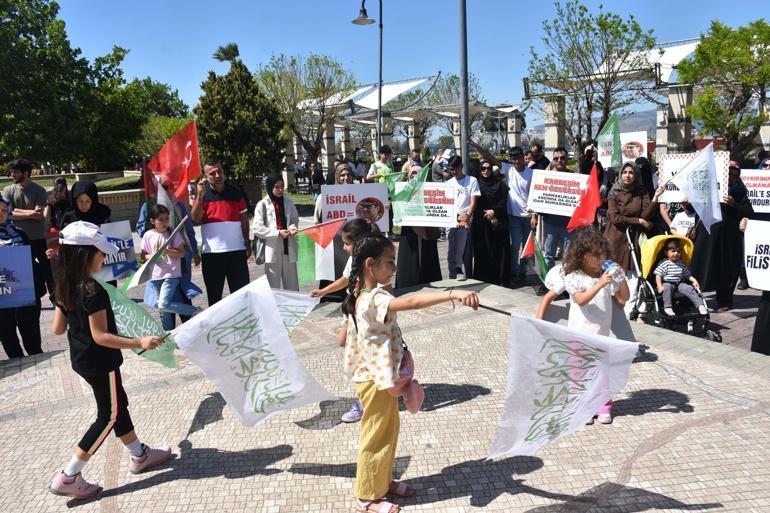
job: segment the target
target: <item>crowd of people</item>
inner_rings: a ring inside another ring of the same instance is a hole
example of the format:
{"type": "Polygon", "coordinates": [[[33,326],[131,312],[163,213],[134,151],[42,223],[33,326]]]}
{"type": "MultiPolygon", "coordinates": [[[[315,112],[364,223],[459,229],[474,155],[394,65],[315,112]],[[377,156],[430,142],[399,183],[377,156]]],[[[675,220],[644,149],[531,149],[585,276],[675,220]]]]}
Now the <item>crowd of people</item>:
{"type": "MultiPolygon", "coordinates": [[[[536,317],[543,318],[552,301],[566,292],[570,300],[568,324],[575,329],[609,335],[613,302],[634,319],[638,274],[632,265],[641,238],[669,232],[694,241],[691,265],[684,264],[681,239],[668,239],[659,256],[652,279],[662,298],[665,316],[676,316],[671,303],[675,289],[705,315],[697,290],[716,291],[716,311],[730,310],[735,287],[743,288],[742,235],[747,219],[768,220],[770,216],[753,213],[737,162],[730,162],[728,188],[721,197],[722,220],[707,231],[690,205],[661,203],[664,186],[656,186],[652,167],[644,157],[622,165],[619,170],[601,168],[592,145],[578,161],[580,174],[597,167],[602,203],[594,223],[568,232],[568,217],[528,211],[528,198],[534,168],[569,173],[566,148],[555,148],[549,161],[538,144],[527,151],[514,146],[503,161],[473,143],[482,158],[470,168],[450,150],[440,151],[432,163],[431,178],[454,186],[457,223],[443,234],[436,227],[402,226],[398,246],[367,219],[349,219],[338,234],[340,255],[333,282],[321,282],[309,295],[326,298],[339,293],[343,320],[338,342],[345,348],[344,373],[356,386],[358,398],[341,420],[362,423],[355,492],[359,511],[391,511],[399,507],[383,497],[409,497],[415,490],[391,479],[399,430],[397,397],[404,397],[409,410],[418,411],[422,390],[410,377],[411,357],[401,338],[396,313],[454,301],[477,309],[477,293],[457,290],[395,297],[391,283],[402,289],[442,279],[438,241],[446,236],[448,278],[462,280],[468,277],[513,288],[527,284],[528,260],[520,257],[529,233],[540,225],[548,274],[538,292],[543,296],[536,317]]],[[[105,255],[117,252],[98,227],[110,221],[111,209],[100,203],[94,183],[76,182],[70,192],[60,176],[50,194],[32,180],[30,162],[18,160],[8,163],[15,183],[5,188],[0,199],[0,244],[30,246],[37,300],[30,306],[0,309],[2,345],[10,358],[41,352],[40,323],[41,298],[48,292],[55,309],[53,333],[68,333],[73,368],[93,389],[98,416],[80,441],[73,457],[49,487],[54,493],[76,497],[91,497],[99,488],[82,477],[81,470],[112,429],[129,450],[131,472],[140,472],[166,461],[172,454],[168,447],[153,449],[141,443],[134,431],[120,377],[121,348],[155,349],[164,342],[160,337],[127,338],[118,336],[107,293],[90,276],[101,269],[105,255]],[[47,248],[46,221],[58,234],[58,250],[47,248]]],[[[191,300],[202,292],[192,281],[191,267],[200,265],[210,307],[223,298],[225,280],[231,293],[248,284],[251,250],[272,287],[299,291],[297,266],[299,213],[278,173],[265,179],[266,195],[250,213],[243,192],[227,180],[221,161],[207,160],[184,229],[171,239],[170,216],[186,217],[187,205],[175,198],[171,209],[159,203],[142,205],[136,229],[142,238],[141,255],[144,260],[164,248],[146,288],[145,303],[158,308],[164,330],[174,329],[176,315],[183,322],[201,311],[191,300]],[[200,225],[201,253],[192,224],[200,225]]],[[[378,159],[362,177],[351,163],[339,162],[332,175],[332,183],[379,182],[394,171],[391,148],[383,146],[378,159]]],[[[751,350],[770,355],[770,291],[763,291],[751,350]]],[[[400,170],[405,180],[415,177],[425,165],[416,149],[400,170]]],[[[612,423],[612,400],[594,415],[599,423],[612,423]]],[[[321,188],[316,197],[315,221],[321,221],[321,188]]],[[[770,168],[770,160],[764,159],[759,167],[770,168]]],[[[172,190],[163,178],[158,185],[172,190]]]]}

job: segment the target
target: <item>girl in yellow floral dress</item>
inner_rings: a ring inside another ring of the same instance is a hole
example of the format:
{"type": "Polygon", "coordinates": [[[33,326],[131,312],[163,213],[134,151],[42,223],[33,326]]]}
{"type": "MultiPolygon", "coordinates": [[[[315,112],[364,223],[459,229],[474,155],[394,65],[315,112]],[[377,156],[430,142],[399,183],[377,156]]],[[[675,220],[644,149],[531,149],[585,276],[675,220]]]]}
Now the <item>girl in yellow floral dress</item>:
{"type": "Polygon", "coordinates": [[[478,295],[473,291],[456,290],[422,293],[396,298],[377,284],[389,284],[396,271],[394,244],[382,234],[373,234],[358,240],[353,251],[353,259],[349,282],[349,294],[343,303],[342,310],[347,320],[347,336],[344,367],[346,377],[355,383],[358,396],[365,411],[361,423],[355,490],[357,501],[356,508],[358,512],[396,513],[402,509],[399,505],[386,501],[386,495],[409,497],[415,494],[414,490],[404,484],[391,480],[400,425],[399,421],[397,397],[388,392],[399,378],[399,368],[403,354],[401,333],[396,318],[396,312],[426,308],[444,302],[457,300],[475,310],[478,306],[478,295]]]}

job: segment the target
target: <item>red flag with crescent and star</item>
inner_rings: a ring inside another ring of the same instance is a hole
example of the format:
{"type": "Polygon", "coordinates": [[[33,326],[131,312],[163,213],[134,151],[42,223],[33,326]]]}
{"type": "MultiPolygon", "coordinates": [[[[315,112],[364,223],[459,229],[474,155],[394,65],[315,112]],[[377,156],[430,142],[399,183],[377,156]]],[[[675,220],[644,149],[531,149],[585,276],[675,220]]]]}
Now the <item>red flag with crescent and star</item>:
{"type": "Polygon", "coordinates": [[[161,183],[170,183],[169,191],[173,193],[179,201],[186,204],[189,198],[188,191],[188,185],[191,180],[195,180],[201,173],[195,120],[192,120],[169,139],[159,151],[146,165],[157,178],[166,177],[161,183]]]}

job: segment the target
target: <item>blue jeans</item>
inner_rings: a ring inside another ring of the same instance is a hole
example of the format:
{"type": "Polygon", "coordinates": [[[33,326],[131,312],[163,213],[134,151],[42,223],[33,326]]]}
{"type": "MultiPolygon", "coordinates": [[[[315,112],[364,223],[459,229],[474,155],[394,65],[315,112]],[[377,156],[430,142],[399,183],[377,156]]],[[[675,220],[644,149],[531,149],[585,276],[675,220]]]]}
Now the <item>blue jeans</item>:
{"type": "Polygon", "coordinates": [[[167,278],[159,280],[152,280],[151,283],[154,289],[157,298],[158,308],[160,312],[161,323],[164,330],[169,331],[174,328],[174,314],[186,316],[193,316],[198,310],[193,306],[185,303],[174,301],[174,296],[180,282],[180,278],[167,278]]]}
{"type": "Polygon", "coordinates": [[[554,266],[557,250],[560,243],[563,243],[562,252],[562,257],[565,257],[569,248],[570,236],[566,229],[570,219],[569,217],[546,214],[541,216],[541,221],[543,224],[545,261],[549,270],[554,266]]]}
{"type": "Polygon", "coordinates": [[[447,230],[448,248],[448,253],[447,257],[449,276],[450,279],[456,279],[458,270],[462,271],[463,261],[463,257],[467,241],[469,234],[469,230],[464,228],[452,228],[447,230]]]}
{"type": "Polygon", "coordinates": [[[522,248],[528,237],[531,231],[531,221],[529,217],[524,217],[509,215],[509,223],[511,246],[511,269],[512,277],[523,276],[526,274],[527,264],[527,259],[519,259],[522,248]]]}

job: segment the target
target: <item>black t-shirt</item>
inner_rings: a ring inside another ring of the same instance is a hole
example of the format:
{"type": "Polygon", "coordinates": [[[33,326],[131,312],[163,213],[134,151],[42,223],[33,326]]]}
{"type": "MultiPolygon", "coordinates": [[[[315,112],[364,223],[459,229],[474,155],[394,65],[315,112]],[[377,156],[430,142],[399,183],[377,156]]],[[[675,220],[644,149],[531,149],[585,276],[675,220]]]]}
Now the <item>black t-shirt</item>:
{"type": "Polygon", "coordinates": [[[64,311],[68,321],[68,338],[70,347],[72,368],[76,373],[84,375],[95,375],[106,374],[119,368],[123,361],[121,350],[98,345],[93,339],[89,324],[89,316],[102,310],[106,310],[107,320],[107,329],[109,333],[118,334],[114,315],[107,292],[97,283],[95,283],[95,292],[91,295],[78,292],[75,299],[76,309],[72,311],[64,311]]]}

